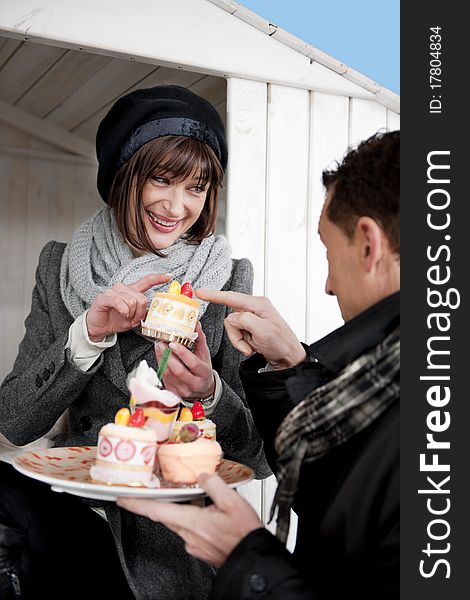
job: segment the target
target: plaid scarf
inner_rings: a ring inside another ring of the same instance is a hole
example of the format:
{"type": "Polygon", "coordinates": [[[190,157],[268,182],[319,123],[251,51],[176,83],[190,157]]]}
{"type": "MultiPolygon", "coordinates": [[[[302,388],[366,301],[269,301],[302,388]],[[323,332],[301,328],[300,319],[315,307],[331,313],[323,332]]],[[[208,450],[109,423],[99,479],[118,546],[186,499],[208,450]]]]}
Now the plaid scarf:
{"type": "Polygon", "coordinates": [[[400,331],[398,327],[378,345],[346,366],[334,379],[313,391],[288,414],[278,429],[275,444],[278,455],[277,472],[278,485],[271,509],[271,521],[277,508],[277,526],[276,535],[284,544],[287,539],[290,520],[290,511],[297,488],[301,465],[306,463],[311,464],[337,446],[345,442],[364,429],[381,415],[391,404],[399,398],[400,352],[400,331]]]}

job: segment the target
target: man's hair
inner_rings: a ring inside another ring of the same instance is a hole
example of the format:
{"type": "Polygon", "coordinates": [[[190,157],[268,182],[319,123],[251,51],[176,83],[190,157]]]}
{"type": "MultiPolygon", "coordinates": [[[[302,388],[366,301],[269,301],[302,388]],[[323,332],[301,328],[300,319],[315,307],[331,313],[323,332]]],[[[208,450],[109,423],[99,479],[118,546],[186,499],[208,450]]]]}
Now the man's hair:
{"type": "Polygon", "coordinates": [[[154,249],[145,228],[146,217],[142,202],[142,195],[145,184],[154,175],[170,177],[180,181],[193,177],[197,180],[197,184],[203,187],[209,185],[203,209],[198,219],[183,236],[189,243],[196,244],[214,232],[216,223],[220,188],[223,176],[223,169],[213,150],[205,143],[194,138],[182,136],[166,136],[152,140],[140,148],[117,172],[111,188],[108,204],[114,211],[117,225],[124,240],[136,249],[164,256],[158,250],[154,249]]]}
{"type": "Polygon", "coordinates": [[[353,237],[357,221],[361,216],[367,216],[375,220],[382,228],[394,253],[400,254],[399,204],[400,172],[400,131],[394,131],[387,133],[378,133],[372,136],[347,153],[342,162],[337,164],[335,169],[323,171],[322,181],[327,191],[331,191],[329,203],[327,207],[327,215],[330,220],[342,229],[349,238],[353,237]]]}

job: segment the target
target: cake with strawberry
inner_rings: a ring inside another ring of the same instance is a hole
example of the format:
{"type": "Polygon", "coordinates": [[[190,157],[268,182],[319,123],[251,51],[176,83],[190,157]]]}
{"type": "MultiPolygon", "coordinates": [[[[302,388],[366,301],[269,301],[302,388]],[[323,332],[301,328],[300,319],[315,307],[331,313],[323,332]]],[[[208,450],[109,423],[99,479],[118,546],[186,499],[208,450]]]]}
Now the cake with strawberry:
{"type": "Polygon", "coordinates": [[[157,444],[157,435],[154,430],[145,426],[145,417],[141,408],[137,408],[132,415],[127,407],[119,410],[116,414],[114,423],[109,423],[103,426],[99,433],[96,457],[95,461],[90,470],[90,476],[95,482],[103,484],[128,485],[144,485],[150,482],[159,482],[153,473],[155,464],[157,444]]]}
{"type": "Polygon", "coordinates": [[[193,424],[197,429],[198,433],[198,437],[203,437],[214,440],[216,439],[216,426],[214,422],[206,418],[204,409],[201,403],[198,401],[193,404],[191,410],[187,407],[182,407],[179,415],[172,428],[169,439],[170,442],[180,442],[180,433],[182,428],[189,423],[193,424]]]}
{"type": "Polygon", "coordinates": [[[144,360],[139,363],[137,369],[128,377],[128,387],[131,393],[131,397],[130,402],[131,408],[138,407],[142,408],[145,419],[145,423],[147,427],[155,431],[158,443],[163,443],[167,441],[179,411],[180,403],[180,398],[168,390],[164,390],[156,372],[144,360]]]}
{"type": "Polygon", "coordinates": [[[222,458],[222,448],[217,441],[200,436],[200,432],[196,424],[188,422],[181,427],[179,434],[179,442],[169,442],[158,447],[158,458],[161,475],[165,480],[174,484],[186,485],[195,484],[199,475],[203,473],[214,474],[222,458]]]}
{"type": "Polygon", "coordinates": [[[156,292],[151,302],[145,321],[141,322],[142,335],[168,342],[175,341],[191,348],[196,337],[195,330],[201,303],[194,298],[191,284],[187,281],[182,285],[174,279],[170,285],[167,292],[156,292]]]}

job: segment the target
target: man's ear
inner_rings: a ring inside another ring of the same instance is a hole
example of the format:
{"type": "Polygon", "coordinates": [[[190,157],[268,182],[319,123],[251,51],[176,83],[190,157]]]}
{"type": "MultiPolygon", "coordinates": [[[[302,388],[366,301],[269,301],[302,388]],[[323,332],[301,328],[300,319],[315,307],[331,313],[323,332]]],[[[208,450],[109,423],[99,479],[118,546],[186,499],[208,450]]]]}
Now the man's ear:
{"type": "Polygon", "coordinates": [[[383,256],[383,247],[384,235],[382,230],[375,220],[369,217],[363,216],[358,219],[356,226],[356,234],[359,245],[359,249],[364,266],[368,273],[372,272],[383,256]]]}

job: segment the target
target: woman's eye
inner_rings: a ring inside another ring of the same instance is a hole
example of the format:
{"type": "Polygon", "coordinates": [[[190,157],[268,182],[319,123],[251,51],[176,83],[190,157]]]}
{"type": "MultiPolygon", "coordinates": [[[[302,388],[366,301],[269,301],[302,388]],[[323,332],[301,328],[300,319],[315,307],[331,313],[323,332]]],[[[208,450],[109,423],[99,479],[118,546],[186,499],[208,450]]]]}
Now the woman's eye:
{"type": "Polygon", "coordinates": [[[206,192],[205,187],[199,186],[194,186],[190,189],[196,193],[200,194],[206,192]]]}
{"type": "Polygon", "coordinates": [[[156,176],[151,177],[151,179],[152,182],[165,185],[169,183],[168,179],[167,179],[164,177],[156,176]]]}

